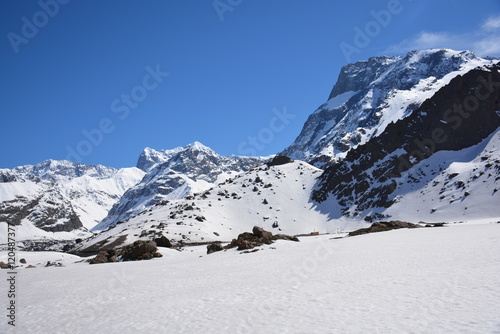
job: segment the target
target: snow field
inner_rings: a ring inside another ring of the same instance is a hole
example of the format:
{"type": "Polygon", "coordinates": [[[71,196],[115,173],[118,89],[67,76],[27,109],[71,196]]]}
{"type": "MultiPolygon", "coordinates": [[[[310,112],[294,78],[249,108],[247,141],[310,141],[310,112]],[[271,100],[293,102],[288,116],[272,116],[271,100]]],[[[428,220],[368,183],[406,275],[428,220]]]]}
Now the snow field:
{"type": "MultiPolygon", "coordinates": [[[[94,265],[78,264],[60,268],[19,269],[18,333],[137,333],[152,330],[171,333],[491,333],[500,329],[498,302],[500,298],[500,224],[465,225],[445,227],[399,230],[333,240],[334,235],[301,238],[301,243],[280,241],[248,255],[234,250],[205,255],[206,247],[192,247],[180,252],[162,248],[163,258],[148,261],[94,265]]],[[[14,333],[6,324],[3,320],[1,332],[14,333]]]]}

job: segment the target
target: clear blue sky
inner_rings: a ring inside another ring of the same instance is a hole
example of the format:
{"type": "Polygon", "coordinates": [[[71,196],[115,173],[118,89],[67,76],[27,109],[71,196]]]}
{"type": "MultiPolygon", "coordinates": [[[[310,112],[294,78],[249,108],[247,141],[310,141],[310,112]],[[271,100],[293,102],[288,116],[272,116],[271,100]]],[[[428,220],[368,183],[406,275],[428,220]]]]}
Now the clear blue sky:
{"type": "Polygon", "coordinates": [[[0,5],[0,88],[1,96],[0,169],[52,159],[69,158],[87,163],[121,167],[134,166],[143,148],[168,149],[199,141],[222,154],[251,154],[266,155],[279,152],[294,141],[308,116],[326,100],[342,66],[346,63],[382,54],[402,54],[411,49],[441,47],[472,49],[482,55],[500,56],[500,2],[496,0],[473,1],[467,0],[386,0],[378,1],[286,0],[278,1],[256,0],[105,0],[47,0],[35,1],[1,0],[0,5]],[[368,40],[356,36],[358,30],[369,34],[368,40]]]}

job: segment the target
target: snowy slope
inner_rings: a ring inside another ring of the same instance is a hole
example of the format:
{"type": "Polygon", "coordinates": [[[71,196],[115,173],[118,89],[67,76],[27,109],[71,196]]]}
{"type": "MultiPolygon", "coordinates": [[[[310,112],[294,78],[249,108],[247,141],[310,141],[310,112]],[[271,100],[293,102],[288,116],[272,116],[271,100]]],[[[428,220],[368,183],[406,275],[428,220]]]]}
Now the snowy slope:
{"type": "MultiPolygon", "coordinates": [[[[46,239],[71,239],[90,235],[86,231],[94,226],[105,217],[110,208],[121,196],[124,192],[142,179],[144,172],[136,168],[115,169],[98,165],[92,166],[66,161],[47,160],[39,164],[0,170],[0,206],[0,231],[7,231],[6,223],[17,225],[17,241],[43,238],[46,239]]],[[[6,234],[2,233],[0,243],[4,243],[6,234]]]]}
{"type": "Polygon", "coordinates": [[[382,133],[389,124],[408,116],[426,100],[431,97],[441,88],[448,84],[453,78],[464,74],[477,67],[483,68],[499,61],[479,58],[470,51],[442,50],[412,51],[404,57],[373,57],[368,60],[346,65],[342,69],[337,82],[333,89],[328,101],[317,109],[307,120],[302,131],[293,144],[281,153],[296,159],[308,161],[321,168],[332,160],[343,159],[349,150],[367,142],[371,138],[382,133]]]}
{"type": "MultiPolygon", "coordinates": [[[[343,226],[341,222],[330,222],[327,214],[323,214],[316,210],[315,203],[310,200],[310,193],[316,182],[316,179],[322,171],[304,162],[296,161],[285,165],[268,167],[262,166],[236,176],[206,191],[178,200],[165,201],[149,209],[121,224],[115,226],[82,243],[79,250],[98,245],[101,249],[117,240],[122,244],[127,244],[139,239],[152,239],[162,234],[174,242],[204,242],[218,240],[228,241],[245,231],[251,231],[253,226],[258,225],[275,233],[296,234],[315,232],[327,233],[343,226]],[[279,225],[273,229],[273,224],[279,225]]],[[[352,222],[351,229],[367,223],[365,222],[352,222]]]]}
{"type": "Polygon", "coordinates": [[[75,211],[82,221],[83,225],[88,229],[92,228],[96,225],[107,215],[113,204],[115,204],[127,190],[139,183],[144,176],[144,172],[135,167],[119,169],[110,178],[97,179],[87,175],[72,179],[60,184],[60,188],[66,197],[72,199],[72,204],[75,211]]]}
{"type": "Polygon", "coordinates": [[[500,219],[500,215],[496,207],[499,202],[497,191],[500,185],[500,154],[498,149],[500,122],[500,80],[499,65],[488,69],[471,71],[454,79],[425,102],[410,115],[388,126],[382,134],[372,138],[366,143],[350,150],[344,159],[331,164],[320,177],[312,197],[319,202],[323,212],[329,212],[331,218],[346,216],[369,219],[399,219],[417,222],[421,220],[438,221],[464,221],[486,219],[500,219]],[[485,86],[481,82],[493,82],[487,89],[487,98],[478,99],[474,109],[464,106],[465,102],[474,97],[473,93],[485,86]],[[461,108],[469,108],[470,112],[460,114],[461,108]],[[453,121],[445,115],[455,115],[453,121]]]}
{"type": "Polygon", "coordinates": [[[111,209],[108,214],[93,230],[98,231],[102,230],[128,219],[141,212],[165,200],[181,199],[188,195],[205,190],[235,173],[246,171],[263,163],[262,159],[255,157],[225,156],[220,155],[197,141],[184,147],[162,151],[155,151],[147,148],[141,155],[137,167],[149,171],[142,181],[127,191],[120,200],[111,209]]]}
{"type": "MultiPolygon", "coordinates": [[[[63,262],[67,266],[60,268],[41,268],[37,263],[46,263],[35,253],[21,254],[29,264],[37,265],[37,269],[18,269],[17,333],[123,333],[167,332],[172,333],[335,333],[451,333],[498,333],[500,329],[498,302],[500,298],[500,224],[472,225],[457,224],[449,227],[400,230],[334,240],[329,236],[299,238],[300,242],[279,241],[251,254],[241,254],[235,250],[206,255],[206,247],[190,247],[181,252],[162,248],[163,258],[147,261],[90,265],[82,263],[70,265],[68,259],[50,253],[48,259],[63,262]]],[[[5,319],[0,324],[0,333],[16,333],[13,328],[8,328],[5,319]]],[[[0,296],[7,296],[7,284],[0,284],[0,296]]],[[[0,259],[5,261],[7,256],[3,253],[0,259]]]]}
{"type": "Polygon", "coordinates": [[[412,222],[425,221],[430,222],[453,221],[500,221],[500,211],[498,207],[500,200],[500,129],[479,144],[460,151],[441,151],[404,173],[399,181],[399,186],[392,197],[396,202],[391,207],[380,212],[399,219],[412,222]]]}

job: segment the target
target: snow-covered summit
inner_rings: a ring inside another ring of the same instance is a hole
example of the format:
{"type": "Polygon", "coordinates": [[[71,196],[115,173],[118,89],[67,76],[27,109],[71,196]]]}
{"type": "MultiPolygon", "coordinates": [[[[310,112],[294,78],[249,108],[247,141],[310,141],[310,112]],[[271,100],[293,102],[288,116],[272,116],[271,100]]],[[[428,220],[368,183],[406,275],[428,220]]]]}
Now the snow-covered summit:
{"type": "Polygon", "coordinates": [[[80,245],[79,251],[97,245],[103,248],[112,243],[128,244],[140,239],[154,238],[163,235],[175,243],[204,242],[218,240],[229,241],[243,231],[251,230],[253,226],[258,225],[268,230],[272,230],[276,233],[295,234],[333,231],[340,226],[338,222],[329,223],[328,215],[316,210],[314,202],[310,200],[310,194],[316,182],[316,178],[321,174],[321,170],[299,160],[276,166],[262,165],[242,173],[234,174],[223,182],[184,198],[160,202],[126,221],[104,231],[80,245]]]}
{"type": "Polygon", "coordinates": [[[173,156],[183,151],[205,152],[209,154],[214,154],[215,152],[210,148],[197,141],[196,141],[183,147],[177,147],[173,149],[157,150],[148,147],[144,149],[138,159],[136,167],[146,172],[151,171],[155,167],[170,160],[173,156]]]}
{"type": "Polygon", "coordinates": [[[150,149],[145,150],[139,159],[138,168],[148,171],[142,181],[126,192],[120,200],[112,208],[106,218],[96,226],[93,230],[101,230],[127,219],[163,201],[182,198],[190,194],[204,190],[235,173],[243,172],[262,164],[262,159],[255,157],[222,156],[197,141],[188,145],[170,150],[157,151],[150,149]]]}
{"type": "Polygon", "coordinates": [[[19,180],[24,180],[36,178],[42,180],[54,182],[67,181],[77,177],[81,177],[85,175],[91,177],[98,179],[103,179],[111,177],[117,173],[118,169],[113,168],[100,165],[87,165],[82,163],[63,160],[55,160],[49,159],[33,165],[27,165],[21,166],[11,169],[0,169],[0,183],[2,179],[6,182],[9,178],[16,178],[19,180]]]}
{"type": "Polygon", "coordinates": [[[341,70],[337,82],[333,88],[327,102],[319,107],[307,120],[300,134],[291,146],[284,150],[282,154],[298,159],[309,161],[318,166],[325,166],[329,161],[342,159],[349,150],[384,132],[388,124],[408,116],[426,100],[432,96],[455,77],[466,73],[475,68],[483,68],[498,62],[498,59],[482,59],[470,51],[456,51],[448,49],[431,49],[433,50],[411,51],[405,56],[387,57],[389,56],[373,57],[367,60],[345,65],[341,70]]]}
{"type": "Polygon", "coordinates": [[[345,157],[326,168],[313,195],[314,200],[332,203],[336,210],[330,210],[332,216],[353,216],[361,218],[383,213],[396,217],[409,217],[401,213],[409,213],[410,203],[417,207],[413,215],[419,219],[451,219],[461,212],[463,220],[483,218],[494,219],[499,215],[495,212],[500,176],[500,160],[495,147],[498,147],[498,131],[500,127],[500,90],[498,84],[500,80],[500,64],[483,69],[475,69],[454,78],[407,116],[387,125],[383,133],[350,150],[345,157]],[[466,167],[467,173],[460,175],[456,168],[459,164],[466,167]],[[434,214],[438,207],[447,214],[434,214]],[[483,151],[477,149],[478,145],[488,149],[483,151]],[[430,205],[436,205],[431,212],[430,205]],[[475,101],[473,106],[467,101],[475,101]]]}
{"type": "Polygon", "coordinates": [[[100,165],[86,165],[81,163],[62,160],[47,160],[37,164],[0,170],[0,220],[1,230],[6,229],[6,223],[17,225],[17,240],[30,240],[43,238],[54,239],[70,239],[87,235],[85,231],[96,225],[107,213],[111,207],[121,196],[128,189],[142,179],[145,173],[137,168],[129,168],[117,169],[100,165]]]}

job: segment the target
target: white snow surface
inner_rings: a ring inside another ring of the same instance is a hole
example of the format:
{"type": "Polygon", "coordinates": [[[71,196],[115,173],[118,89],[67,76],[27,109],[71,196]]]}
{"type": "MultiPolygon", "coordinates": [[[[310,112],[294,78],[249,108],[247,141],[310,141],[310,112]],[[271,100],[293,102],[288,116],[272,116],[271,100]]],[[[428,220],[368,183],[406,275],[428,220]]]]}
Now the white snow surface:
{"type": "MultiPolygon", "coordinates": [[[[349,101],[349,99],[358,93],[360,92],[358,91],[349,91],[344,93],[343,93],[336,96],[330,99],[324,106],[325,108],[329,109],[333,109],[338,108],[344,104],[349,101]]],[[[316,110],[315,113],[319,112],[321,110],[316,110]]]]}
{"type": "Polygon", "coordinates": [[[500,220],[500,211],[498,207],[500,200],[500,179],[498,171],[500,159],[500,129],[478,144],[459,151],[440,151],[406,171],[398,181],[398,189],[391,195],[396,199],[396,203],[383,212],[401,220],[412,222],[427,221],[425,222],[460,221],[474,222],[483,221],[500,220]]]}
{"type": "MultiPolygon", "coordinates": [[[[82,223],[84,229],[71,232],[47,232],[37,227],[27,218],[23,219],[21,223],[17,228],[17,240],[52,239],[58,240],[73,239],[91,235],[83,230],[93,227],[106,216],[114,203],[119,200],[123,193],[141,180],[145,173],[136,167],[116,169],[99,165],[92,166],[66,161],[48,160],[38,164],[18,167],[10,170],[4,168],[0,171],[17,178],[13,182],[0,182],[0,203],[7,205],[9,201],[17,201],[11,205],[23,206],[33,201],[39,201],[32,211],[43,211],[55,204],[67,211],[74,211],[82,223]]],[[[0,220],[0,231],[7,231],[7,223],[0,220]]],[[[6,243],[6,233],[0,233],[0,244],[6,243]]]]}
{"type": "MultiPolygon", "coordinates": [[[[329,215],[316,209],[316,204],[310,200],[311,191],[321,170],[304,162],[295,161],[284,165],[270,167],[262,166],[230,178],[208,190],[182,199],[173,200],[157,205],[126,221],[100,233],[80,244],[81,249],[105,240],[107,245],[122,236],[128,237],[122,244],[128,244],[139,239],[143,231],[153,231],[165,235],[169,240],[188,242],[229,241],[246,231],[251,231],[255,224],[275,233],[296,234],[306,234],[312,232],[324,233],[334,231],[346,225],[353,229],[360,227],[365,227],[366,223],[352,222],[345,224],[340,221],[330,221],[329,215]],[[273,223],[278,223],[278,228],[272,228],[273,223]]],[[[147,234],[152,238],[154,234],[147,234]]]]}
{"type": "MultiPolygon", "coordinates": [[[[498,311],[500,296],[500,224],[458,224],[447,227],[397,230],[334,240],[335,234],[300,238],[301,242],[282,241],[263,247],[256,253],[242,254],[235,249],[206,255],[206,247],[189,247],[181,251],[162,249],[163,257],[149,261],[88,265],[66,255],[54,253],[18,253],[18,259],[24,257],[35,269],[17,268],[16,293],[16,327],[9,326],[4,315],[0,324],[0,332],[29,334],[86,333],[266,333],[500,333],[500,315],[498,311]],[[47,260],[62,262],[64,267],[41,267],[47,260]]],[[[0,293],[3,306],[7,305],[7,281],[1,280],[0,293]]],[[[1,253],[0,260],[5,261],[8,255],[1,253]]]]}

